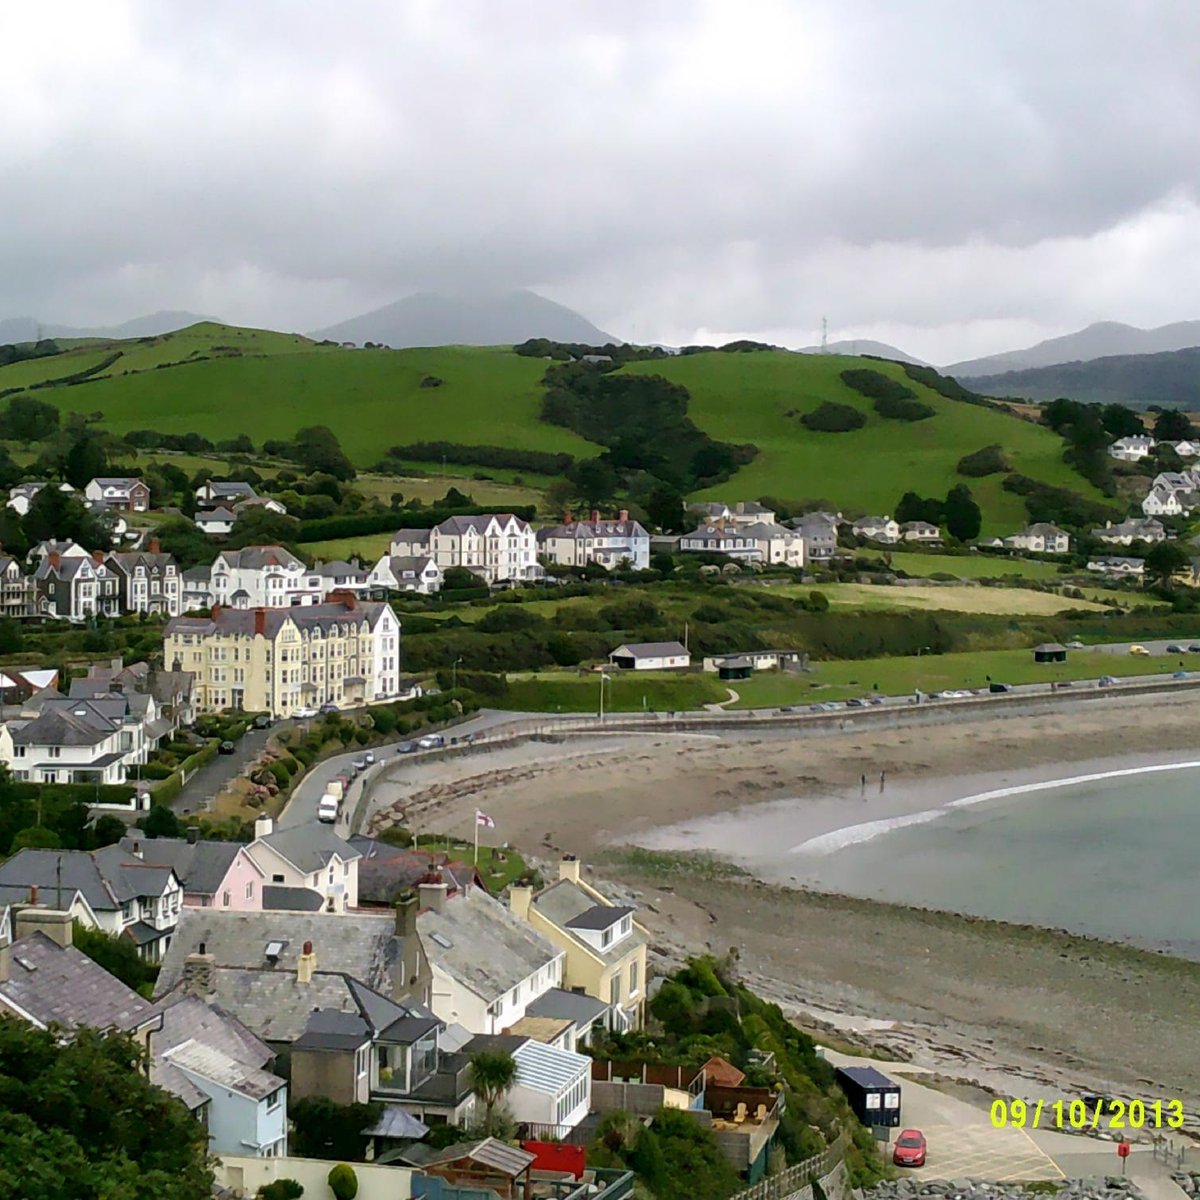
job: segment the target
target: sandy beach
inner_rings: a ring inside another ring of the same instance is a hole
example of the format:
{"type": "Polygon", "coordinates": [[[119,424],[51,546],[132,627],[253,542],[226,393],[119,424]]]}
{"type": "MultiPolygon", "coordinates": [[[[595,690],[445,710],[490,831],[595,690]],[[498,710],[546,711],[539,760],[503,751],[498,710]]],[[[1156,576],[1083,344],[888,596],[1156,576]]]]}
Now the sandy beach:
{"type": "Polygon", "coordinates": [[[434,763],[400,763],[372,794],[372,828],[390,821],[469,836],[476,806],[498,823],[492,834],[550,862],[568,850],[595,864],[596,875],[638,890],[661,959],[668,963],[684,951],[736,949],[746,976],[782,1002],[954,1074],[1034,1096],[1102,1086],[1122,1095],[1183,1096],[1194,1113],[1200,1100],[1200,964],[1049,931],[796,890],[782,869],[767,882],[678,867],[677,854],[629,856],[617,848],[634,844],[668,852],[707,850],[726,862],[749,864],[846,828],[902,818],[974,793],[1139,766],[1200,759],[1200,698],[1184,694],[1147,700],[1131,697],[1026,716],[809,736],[790,731],[720,735],[608,735],[531,743],[434,763]],[[781,806],[786,808],[786,837],[780,838],[781,806]]]}

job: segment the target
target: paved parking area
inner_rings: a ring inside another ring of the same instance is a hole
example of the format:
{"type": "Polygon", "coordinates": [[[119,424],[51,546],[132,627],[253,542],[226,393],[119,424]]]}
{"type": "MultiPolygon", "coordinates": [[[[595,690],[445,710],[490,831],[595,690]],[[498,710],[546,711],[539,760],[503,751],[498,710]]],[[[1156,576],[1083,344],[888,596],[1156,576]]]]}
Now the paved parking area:
{"type": "Polygon", "coordinates": [[[998,1181],[1062,1180],[1065,1175],[1046,1154],[1020,1130],[994,1128],[989,1124],[966,1123],[922,1125],[928,1144],[927,1165],[916,1173],[923,1178],[949,1179],[982,1178],[998,1181]]]}

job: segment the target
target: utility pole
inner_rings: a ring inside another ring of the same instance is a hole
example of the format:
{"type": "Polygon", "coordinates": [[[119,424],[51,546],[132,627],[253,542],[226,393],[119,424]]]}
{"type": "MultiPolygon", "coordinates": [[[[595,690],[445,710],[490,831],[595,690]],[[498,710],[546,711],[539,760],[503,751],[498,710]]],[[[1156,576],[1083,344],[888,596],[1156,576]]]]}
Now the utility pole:
{"type": "Polygon", "coordinates": [[[828,354],[828,327],[827,318],[823,316],[822,321],[821,348],[821,354],[828,354]]]}

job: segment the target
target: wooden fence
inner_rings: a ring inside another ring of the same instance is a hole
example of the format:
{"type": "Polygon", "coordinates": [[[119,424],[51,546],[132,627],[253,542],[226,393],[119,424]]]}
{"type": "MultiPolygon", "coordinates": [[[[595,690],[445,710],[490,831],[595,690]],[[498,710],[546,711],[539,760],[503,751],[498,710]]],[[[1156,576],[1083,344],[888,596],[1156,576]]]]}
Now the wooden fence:
{"type": "Polygon", "coordinates": [[[814,1181],[829,1174],[843,1159],[847,1143],[847,1135],[843,1131],[820,1153],[787,1168],[776,1175],[766,1178],[731,1197],[730,1200],[786,1200],[814,1181]]]}

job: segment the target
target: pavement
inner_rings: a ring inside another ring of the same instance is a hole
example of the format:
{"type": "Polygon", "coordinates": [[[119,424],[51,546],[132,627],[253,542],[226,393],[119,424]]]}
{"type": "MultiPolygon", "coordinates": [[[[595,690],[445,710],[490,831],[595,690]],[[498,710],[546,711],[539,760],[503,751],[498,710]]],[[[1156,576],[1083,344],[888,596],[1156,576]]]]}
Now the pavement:
{"type": "MultiPolygon", "coordinates": [[[[918,1128],[924,1133],[928,1144],[926,1167],[910,1171],[923,1179],[984,1179],[999,1182],[1029,1182],[1121,1175],[1120,1163],[1114,1141],[1045,1129],[1029,1130],[993,1127],[989,1109],[919,1081],[929,1070],[906,1063],[891,1063],[846,1055],[826,1049],[823,1055],[836,1066],[855,1065],[872,1066],[901,1084],[901,1126],[888,1131],[889,1145],[886,1154],[890,1159],[891,1145],[901,1128],[918,1128]]],[[[1154,1158],[1149,1143],[1135,1144],[1127,1161],[1127,1172],[1150,1200],[1184,1200],[1184,1192],[1171,1180],[1168,1166],[1154,1158]]]]}

